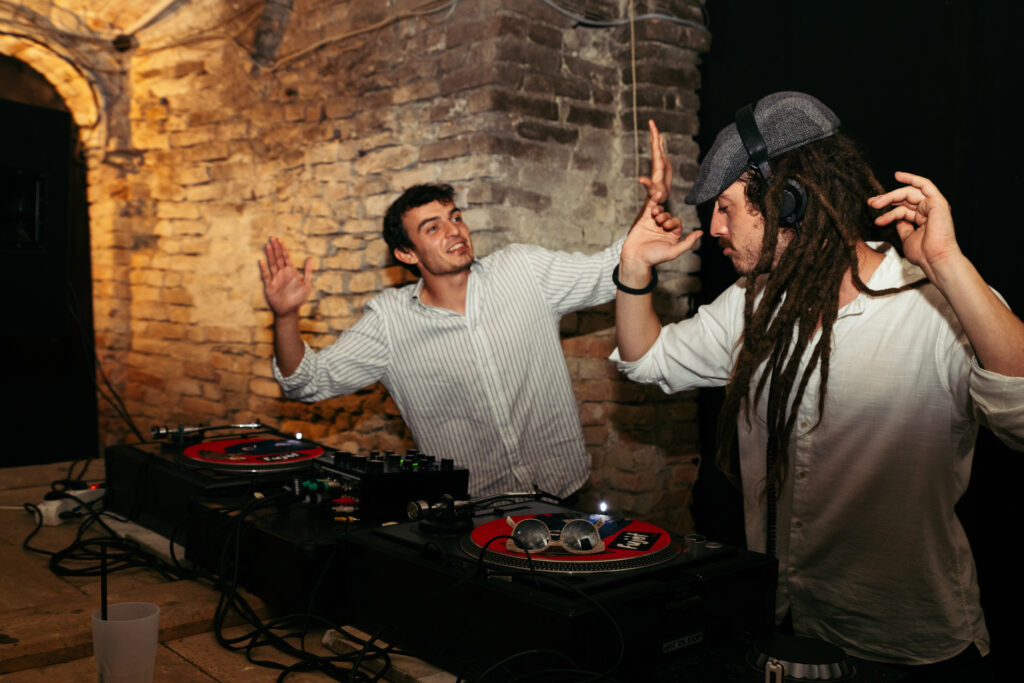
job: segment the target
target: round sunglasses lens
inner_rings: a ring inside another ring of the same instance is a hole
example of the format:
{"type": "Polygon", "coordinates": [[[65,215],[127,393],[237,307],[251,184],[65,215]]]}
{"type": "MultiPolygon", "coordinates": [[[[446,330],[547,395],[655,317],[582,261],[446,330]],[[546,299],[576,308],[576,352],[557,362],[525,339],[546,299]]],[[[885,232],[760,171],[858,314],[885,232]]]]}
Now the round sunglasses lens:
{"type": "Polygon", "coordinates": [[[534,519],[526,519],[517,523],[512,533],[513,543],[522,550],[537,551],[542,550],[547,547],[550,541],[550,534],[546,525],[541,521],[534,519]]]}
{"type": "Polygon", "coordinates": [[[565,524],[560,536],[560,540],[563,547],[571,551],[580,552],[588,552],[594,550],[600,542],[600,536],[595,526],[587,520],[573,520],[565,524]]]}

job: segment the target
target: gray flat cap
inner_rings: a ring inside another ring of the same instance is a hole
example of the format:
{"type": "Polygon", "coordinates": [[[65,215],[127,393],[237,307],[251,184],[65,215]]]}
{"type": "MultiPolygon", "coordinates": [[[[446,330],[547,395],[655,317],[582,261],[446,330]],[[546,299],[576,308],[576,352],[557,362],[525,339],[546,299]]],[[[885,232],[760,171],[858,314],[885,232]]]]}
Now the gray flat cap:
{"type": "MultiPolygon", "coordinates": [[[[766,147],[769,159],[811,142],[825,138],[837,132],[840,124],[838,117],[827,107],[814,97],[800,92],[786,91],[768,95],[758,101],[754,109],[754,117],[766,147]]],[[[750,164],[750,160],[734,122],[721,131],[701,165],[697,179],[684,201],[688,204],[701,204],[716,198],[743,174],[750,164]]]]}

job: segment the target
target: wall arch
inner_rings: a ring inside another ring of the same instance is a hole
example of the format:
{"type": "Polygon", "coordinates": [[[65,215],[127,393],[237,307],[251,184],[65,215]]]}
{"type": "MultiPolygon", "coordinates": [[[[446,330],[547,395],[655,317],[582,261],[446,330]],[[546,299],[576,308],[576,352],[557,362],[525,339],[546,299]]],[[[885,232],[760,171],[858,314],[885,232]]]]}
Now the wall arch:
{"type": "Polygon", "coordinates": [[[48,80],[64,100],[79,130],[80,141],[86,148],[102,150],[106,144],[105,99],[102,92],[72,56],[61,53],[29,36],[4,32],[0,36],[0,53],[22,61],[48,80]]]}

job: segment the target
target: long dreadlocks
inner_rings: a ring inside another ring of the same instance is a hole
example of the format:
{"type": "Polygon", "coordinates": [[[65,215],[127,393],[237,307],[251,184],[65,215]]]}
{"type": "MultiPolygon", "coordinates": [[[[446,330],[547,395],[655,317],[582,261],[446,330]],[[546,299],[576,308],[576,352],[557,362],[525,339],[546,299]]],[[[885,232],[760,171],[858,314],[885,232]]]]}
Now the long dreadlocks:
{"type": "Polygon", "coordinates": [[[814,370],[820,368],[818,419],[823,415],[827,391],[833,325],[837,317],[840,285],[848,269],[857,288],[872,296],[885,296],[924,284],[925,279],[897,288],[871,290],[859,277],[857,241],[882,238],[899,248],[900,242],[893,232],[881,232],[872,222],[878,214],[865,203],[867,198],[884,191],[853,142],[839,133],[780,155],[772,160],[772,181],[769,185],[757,170],[749,170],[739,179],[744,182],[749,211],[756,207],[764,220],[764,239],[758,263],[747,276],[742,345],[727,388],[718,427],[719,439],[717,462],[728,473],[728,460],[734,438],[736,421],[745,404],[747,415],[768,387],[767,415],[769,456],[775,458],[767,475],[766,488],[781,491],[787,465],[787,452],[799,405],[814,370]],[[779,234],[779,206],[786,177],[798,181],[808,194],[808,207],[796,233],[773,269],[779,234]],[[820,324],[821,334],[803,373],[799,374],[800,361],[820,324]],[[751,399],[751,384],[763,367],[751,399]]]}

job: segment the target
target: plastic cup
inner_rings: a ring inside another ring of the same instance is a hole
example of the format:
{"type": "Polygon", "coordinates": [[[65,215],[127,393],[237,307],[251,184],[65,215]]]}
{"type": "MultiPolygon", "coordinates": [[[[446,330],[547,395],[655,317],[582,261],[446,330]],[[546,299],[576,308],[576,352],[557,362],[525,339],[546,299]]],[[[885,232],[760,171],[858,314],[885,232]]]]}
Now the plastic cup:
{"type": "Polygon", "coordinates": [[[92,614],[93,643],[99,683],[152,683],[159,629],[160,606],[151,603],[139,602],[127,602],[108,605],[107,621],[101,618],[102,609],[97,609],[92,614]]]}

